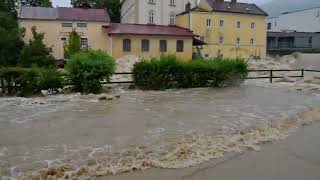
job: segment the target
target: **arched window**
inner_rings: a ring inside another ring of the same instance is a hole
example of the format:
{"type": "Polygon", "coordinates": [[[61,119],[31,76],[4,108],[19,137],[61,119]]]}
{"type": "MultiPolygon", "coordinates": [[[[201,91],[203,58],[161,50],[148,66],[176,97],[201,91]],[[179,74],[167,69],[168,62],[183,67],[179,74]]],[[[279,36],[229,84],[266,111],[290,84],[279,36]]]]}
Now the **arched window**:
{"type": "Polygon", "coordinates": [[[130,52],[131,50],[131,40],[129,39],[124,39],[123,42],[123,51],[126,52],[130,52]]]}
{"type": "Polygon", "coordinates": [[[175,14],[176,13],[172,12],[170,14],[170,25],[175,25],[175,14]]]}
{"type": "Polygon", "coordinates": [[[155,13],[152,9],[150,12],[149,10],[149,24],[154,24],[155,13]]]}

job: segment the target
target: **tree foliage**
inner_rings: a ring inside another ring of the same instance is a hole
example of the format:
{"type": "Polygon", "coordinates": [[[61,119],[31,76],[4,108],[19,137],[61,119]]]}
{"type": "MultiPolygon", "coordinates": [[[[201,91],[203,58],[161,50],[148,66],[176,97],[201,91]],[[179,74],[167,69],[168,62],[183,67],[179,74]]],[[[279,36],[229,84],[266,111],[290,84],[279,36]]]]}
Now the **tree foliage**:
{"type": "Polygon", "coordinates": [[[71,82],[70,83],[74,85],[74,90],[79,92],[86,93],[100,93],[102,89],[101,81],[105,80],[109,80],[113,74],[115,70],[115,63],[112,57],[100,50],[86,50],[88,51],[78,53],[71,56],[71,60],[68,60],[65,68],[67,72],[69,78],[71,82]]]}
{"type": "Polygon", "coordinates": [[[25,47],[23,48],[21,53],[19,65],[23,67],[29,67],[33,66],[44,67],[49,67],[54,65],[54,57],[51,55],[52,49],[47,47],[46,46],[43,41],[44,39],[44,33],[41,33],[37,32],[36,27],[32,27],[31,29],[33,37],[33,38],[29,40],[29,44],[25,45],[25,47]]]}
{"type": "Polygon", "coordinates": [[[17,1],[15,0],[1,0],[0,3],[0,11],[2,11],[16,14],[17,5],[17,1]]]}
{"type": "Polygon", "coordinates": [[[8,12],[0,11],[0,66],[14,66],[16,65],[19,58],[20,52],[24,45],[22,38],[24,34],[24,30],[23,29],[19,29],[15,14],[10,12],[8,12]]]}
{"type": "Polygon", "coordinates": [[[97,8],[102,9],[100,8],[107,9],[109,15],[112,22],[120,22],[121,12],[120,14],[121,4],[120,0],[71,0],[71,4],[76,8],[81,7],[85,5],[88,5],[93,8],[97,8]]]}
{"type": "Polygon", "coordinates": [[[74,30],[69,34],[69,38],[67,43],[65,44],[64,49],[64,53],[65,53],[64,55],[66,59],[69,59],[72,55],[81,51],[81,38],[79,34],[74,30]]]}
{"type": "Polygon", "coordinates": [[[24,6],[37,7],[52,7],[52,3],[51,0],[21,0],[21,4],[24,6]]]}

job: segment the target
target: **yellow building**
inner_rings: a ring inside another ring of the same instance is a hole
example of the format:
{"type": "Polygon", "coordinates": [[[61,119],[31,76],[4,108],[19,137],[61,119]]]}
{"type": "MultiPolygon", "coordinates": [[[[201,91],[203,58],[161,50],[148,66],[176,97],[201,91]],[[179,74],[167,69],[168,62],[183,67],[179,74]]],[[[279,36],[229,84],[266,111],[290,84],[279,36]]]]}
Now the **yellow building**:
{"type": "MultiPolygon", "coordinates": [[[[204,45],[202,49],[199,50],[202,57],[209,58],[219,57],[230,58],[247,58],[252,57],[261,58],[265,58],[266,54],[266,41],[267,29],[266,18],[268,15],[257,6],[253,4],[239,3],[235,0],[228,2],[221,0],[202,0],[196,8],[190,8],[190,6],[186,6],[186,11],[178,15],[176,19],[176,25],[183,27],[188,28],[196,34],[200,36],[200,39],[205,41],[207,45],[204,45]]],[[[198,50],[194,48],[194,53],[198,53],[198,50]]]]}
{"type": "Polygon", "coordinates": [[[81,43],[84,48],[100,49],[114,57],[119,57],[127,55],[134,55],[145,58],[160,56],[162,54],[174,54],[183,59],[188,60],[192,58],[193,33],[188,29],[180,27],[174,26],[146,25],[130,24],[114,24],[110,23],[110,19],[107,12],[103,9],[61,8],[24,7],[22,7],[19,17],[19,23],[20,27],[24,27],[26,30],[25,42],[32,38],[31,28],[35,26],[38,32],[45,33],[44,43],[53,50],[52,55],[58,60],[64,59],[64,45],[67,41],[70,32],[74,29],[78,32],[81,37],[81,43]]]}
{"type": "Polygon", "coordinates": [[[150,25],[134,24],[113,24],[113,23],[105,27],[105,31],[108,36],[109,47],[108,51],[110,55],[117,58],[118,57],[129,55],[135,55],[144,58],[152,57],[156,57],[163,54],[166,55],[175,55],[183,60],[192,60],[193,33],[188,29],[175,26],[150,25]]]}

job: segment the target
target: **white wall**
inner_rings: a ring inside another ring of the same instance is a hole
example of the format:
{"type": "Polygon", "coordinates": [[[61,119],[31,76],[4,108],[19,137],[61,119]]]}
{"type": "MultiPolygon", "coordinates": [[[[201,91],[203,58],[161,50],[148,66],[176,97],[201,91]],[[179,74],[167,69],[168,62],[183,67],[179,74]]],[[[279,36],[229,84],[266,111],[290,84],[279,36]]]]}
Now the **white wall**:
{"type": "Polygon", "coordinates": [[[272,18],[267,21],[272,24],[271,28],[272,27],[270,31],[276,32],[283,31],[288,31],[309,32],[320,32],[320,6],[319,8],[315,8],[307,10],[295,12],[293,13],[283,14],[275,18],[272,18]]]}
{"type": "Polygon", "coordinates": [[[170,14],[171,12],[175,12],[175,14],[178,14],[184,11],[185,11],[185,5],[189,2],[191,3],[193,8],[196,5],[198,0],[175,0],[175,6],[170,6],[170,0],[155,0],[155,4],[148,4],[149,0],[126,0],[123,5],[121,10],[122,18],[121,22],[123,23],[127,23],[148,24],[149,22],[149,13],[152,9],[155,13],[155,16],[154,23],[158,25],[169,25],[170,23],[170,14]]]}

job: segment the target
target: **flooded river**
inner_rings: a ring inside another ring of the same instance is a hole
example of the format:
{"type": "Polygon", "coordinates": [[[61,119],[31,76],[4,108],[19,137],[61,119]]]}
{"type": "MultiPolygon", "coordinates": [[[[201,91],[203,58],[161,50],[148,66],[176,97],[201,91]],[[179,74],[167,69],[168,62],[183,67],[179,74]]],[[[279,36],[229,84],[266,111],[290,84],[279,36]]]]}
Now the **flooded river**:
{"type": "MultiPolygon", "coordinates": [[[[204,144],[214,144],[213,140],[207,138],[214,135],[227,136],[243,129],[257,125],[266,124],[273,120],[286,119],[310,107],[320,106],[320,97],[316,95],[290,91],[279,88],[261,88],[250,84],[242,87],[222,89],[200,89],[172,90],[156,92],[152,91],[122,91],[121,98],[110,101],[97,101],[95,97],[76,95],[62,95],[40,98],[0,98],[0,176],[18,177],[28,172],[34,172],[55,164],[70,163],[75,170],[83,164],[92,165],[99,164],[100,170],[108,166],[108,171],[103,174],[123,172],[148,167],[152,164],[159,167],[171,167],[176,168],[196,164],[199,162],[187,162],[187,157],[179,157],[185,160],[181,164],[179,160],[171,157],[176,151],[177,145],[191,143],[195,141],[204,141],[198,151],[209,149],[204,144]]],[[[204,158],[206,158],[205,152],[199,152],[204,158]]],[[[181,154],[186,156],[187,150],[181,154]]]]}

